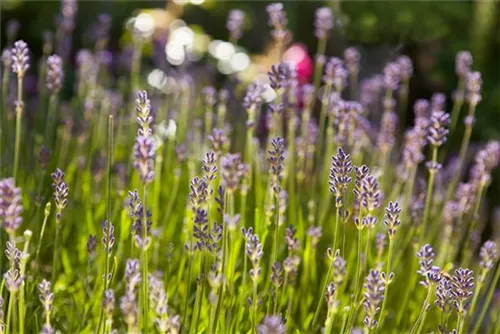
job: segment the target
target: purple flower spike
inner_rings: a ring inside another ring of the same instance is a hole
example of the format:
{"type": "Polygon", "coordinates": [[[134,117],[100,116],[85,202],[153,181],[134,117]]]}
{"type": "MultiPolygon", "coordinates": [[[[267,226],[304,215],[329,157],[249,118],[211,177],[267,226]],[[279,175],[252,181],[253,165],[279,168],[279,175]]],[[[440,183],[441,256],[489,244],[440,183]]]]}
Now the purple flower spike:
{"type": "Polygon", "coordinates": [[[465,78],[470,71],[473,61],[472,54],[468,51],[461,51],[457,53],[456,57],[455,66],[455,70],[458,77],[465,78]]]}
{"type": "Polygon", "coordinates": [[[385,289],[385,285],[381,277],[381,273],[377,270],[371,269],[368,275],[365,280],[364,286],[363,299],[363,306],[365,310],[366,315],[363,321],[364,325],[368,328],[371,329],[375,328],[378,323],[376,319],[376,315],[379,310],[379,304],[383,301],[384,297],[385,289]]]}
{"type": "Polygon", "coordinates": [[[336,203],[337,207],[342,206],[342,197],[352,179],[350,175],[353,169],[351,159],[349,154],[344,153],[343,148],[338,148],[337,154],[332,157],[330,173],[329,178],[330,192],[335,195],[336,199],[336,203]]]}
{"type": "Polygon", "coordinates": [[[474,276],[473,271],[466,268],[460,268],[455,270],[455,274],[451,280],[451,292],[454,298],[453,305],[457,312],[462,314],[466,313],[470,305],[469,300],[472,297],[474,288],[474,276]]]}
{"type": "Polygon", "coordinates": [[[446,127],[450,122],[450,115],[442,111],[434,110],[431,115],[430,120],[430,125],[428,130],[429,132],[427,139],[432,146],[439,147],[446,142],[449,131],[446,127]]]}
{"type": "Polygon", "coordinates": [[[9,235],[14,235],[16,231],[20,226],[22,222],[21,214],[23,210],[21,199],[21,189],[15,186],[15,182],[13,178],[8,178],[6,179],[0,180],[0,218],[3,222],[3,227],[9,235]]]}
{"type": "Polygon", "coordinates": [[[477,105],[481,100],[481,92],[482,82],[481,73],[479,72],[471,72],[467,74],[466,81],[467,94],[466,97],[467,102],[472,105],[477,105]]]}
{"type": "Polygon", "coordinates": [[[384,69],[384,76],[383,80],[385,89],[394,91],[397,90],[400,81],[401,71],[400,65],[396,62],[390,62],[384,69]]]}
{"type": "Polygon", "coordinates": [[[149,183],[153,181],[155,173],[154,172],[154,160],[156,148],[152,137],[148,137],[139,135],[136,139],[134,146],[134,160],[133,164],[134,168],[138,171],[142,181],[146,183],[149,183]]]}
{"type": "Polygon", "coordinates": [[[242,37],[243,33],[244,24],[245,18],[245,14],[243,11],[239,10],[235,9],[237,10],[231,10],[229,13],[227,20],[226,27],[228,30],[230,34],[230,39],[236,42],[237,41],[242,37]]]}
{"type": "Polygon", "coordinates": [[[51,92],[56,93],[61,89],[64,80],[63,63],[62,58],[57,55],[50,55],[47,60],[47,72],[46,81],[47,87],[51,92]]]}
{"type": "Polygon", "coordinates": [[[12,63],[12,68],[13,72],[17,74],[18,77],[23,77],[25,73],[30,67],[29,60],[29,50],[27,44],[22,40],[18,40],[20,41],[15,42],[13,47],[11,51],[12,63]]]}
{"type": "Polygon", "coordinates": [[[315,15],[315,35],[318,39],[323,40],[328,39],[329,33],[333,26],[333,15],[331,9],[327,7],[321,7],[316,10],[315,15]]]}

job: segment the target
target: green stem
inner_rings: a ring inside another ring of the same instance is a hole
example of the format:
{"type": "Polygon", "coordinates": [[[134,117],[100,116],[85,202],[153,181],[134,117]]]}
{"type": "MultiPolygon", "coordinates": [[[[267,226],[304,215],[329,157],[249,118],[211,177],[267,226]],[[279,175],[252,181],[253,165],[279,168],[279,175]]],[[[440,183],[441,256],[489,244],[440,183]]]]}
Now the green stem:
{"type": "Polygon", "coordinates": [[[23,104],[22,97],[23,77],[18,75],[17,96],[17,104],[15,109],[16,111],[16,125],[15,148],[14,158],[13,173],[13,178],[16,179],[19,163],[20,148],[21,140],[21,131],[23,107],[22,102],[23,104]]]}
{"type": "Polygon", "coordinates": [[[310,329],[314,330],[320,311],[323,304],[325,292],[328,284],[328,281],[332,273],[333,267],[333,262],[331,262],[329,266],[327,274],[324,280],[324,282],[321,294],[316,309],[310,329]]]}
{"type": "Polygon", "coordinates": [[[472,331],[473,334],[477,334],[478,333],[480,328],[483,323],[483,320],[485,316],[489,306],[491,302],[497,285],[500,278],[500,262],[498,262],[494,277],[490,284],[490,285],[486,299],[482,307],[480,314],[472,331]]]}
{"type": "Polygon", "coordinates": [[[147,185],[145,182],[143,189],[143,197],[144,201],[143,206],[143,216],[142,233],[142,237],[143,243],[141,248],[142,272],[142,280],[141,278],[143,295],[142,298],[142,304],[143,328],[145,332],[148,332],[148,320],[149,312],[148,308],[149,304],[148,295],[148,265],[147,244],[146,246],[147,238],[147,200],[147,185]]]}
{"type": "MultiPolygon", "coordinates": [[[[56,280],[57,266],[58,260],[58,256],[59,240],[60,236],[61,222],[56,217],[56,227],[55,225],[56,232],[54,244],[54,249],[52,267],[52,277],[51,281],[55,286],[56,280]]],[[[60,215],[59,211],[56,215],[60,215]]]]}
{"type": "Polygon", "coordinates": [[[48,202],[45,207],[44,217],[40,234],[40,240],[39,240],[36,252],[35,261],[36,265],[39,266],[39,264],[38,262],[41,245],[43,244],[43,238],[45,231],[46,226],[48,218],[50,214],[51,208],[51,204],[52,203],[48,202]]]}
{"type": "MultiPolygon", "coordinates": [[[[434,180],[436,171],[430,168],[429,173],[429,177],[428,181],[426,198],[425,203],[424,214],[421,234],[420,236],[420,240],[423,240],[425,232],[427,231],[427,227],[430,213],[430,206],[432,198],[433,188],[434,184],[434,180]]],[[[433,145],[432,156],[432,162],[436,163],[437,161],[437,147],[433,145]]]]}
{"type": "Polygon", "coordinates": [[[379,328],[382,328],[385,319],[384,314],[385,309],[388,297],[389,277],[389,276],[391,272],[391,264],[393,249],[394,244],[393,239],[390,235],[389,238],[389,249],[387,258],[386,277],[387,281],[385,283],[384,300],[383,298],[382,306],[380,311],[379,320],[377,324],[376,331],[377,333],[379,330],[379,328]]]}

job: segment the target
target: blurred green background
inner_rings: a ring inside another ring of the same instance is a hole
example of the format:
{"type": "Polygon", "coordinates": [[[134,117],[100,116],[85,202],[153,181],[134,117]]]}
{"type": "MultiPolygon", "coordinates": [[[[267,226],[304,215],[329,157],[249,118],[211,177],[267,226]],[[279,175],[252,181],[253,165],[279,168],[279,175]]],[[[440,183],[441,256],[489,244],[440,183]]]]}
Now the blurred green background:
{"type": "MultiPolygon", "coordinates": [[[[483,73],[483,98],[477,110],[477,122],[474,128],[473,141],[477,143],[500,138],[500,1],[285,1],[284,5],[288,15],[289,29],[293,32],[294,40],[305,44],[311,56],[315,54],[316,42],[314,35],[314,11],[321,6],[331,6],[336,15],[337,25],[328,42],[327,55],[341,56],[344,49],[349,46],[357,46],[362,54],[362,64],[361,78],[380,72],[385,64],[400,54],[407,54],[414,62],[415,72],[410,84],[410,101],[420,98],[430,98],[433,92],[444,92],[448,98],[447,108],[451,108],[451,95],[456,85],[455,56],[459,50],[470,50],[474,58],[473,68],[483,73]]],[[[76,28],[73,40],[73,51],[89,46],[85,37],[100,13],[109,13],[112,17],[111,42],[110,47],[112,51],[119,51],[121,38],[124,32],[124,21],[140,9],[155,8],[164,9],[173,4],[177,14],[188,24],[198,25],[212,38],[226,40],[228,35],[225,25],[228,11],[237,7],[247,13],[247,30],[239,43],[254,55],[262,52],[270,38],[265,7],[271,2],[265,1],[196,1],[182,5],[159,1],[117,1],[79,1],[76,28]]],[[[60,1],[39,1],[1,0],[1,37],[2,47],[6,42],[6,25],[9,20],[16,19],[22,22],[18,36],[27,42],[35,56],[40,55],[43,43],[42,31],[54,30],[55,18],[60,10],[60,1]]],[[[500,179],[497,173],[488,198],[496,205],[500,203],[500,179]]]]}

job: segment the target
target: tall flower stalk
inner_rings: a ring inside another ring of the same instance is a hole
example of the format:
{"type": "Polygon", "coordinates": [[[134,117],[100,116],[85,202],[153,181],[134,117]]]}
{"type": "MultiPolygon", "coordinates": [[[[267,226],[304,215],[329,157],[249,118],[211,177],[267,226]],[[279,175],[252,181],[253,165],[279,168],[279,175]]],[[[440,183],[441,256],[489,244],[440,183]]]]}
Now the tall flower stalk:
{"type": "Polygon", "coordinates": [[[23,95],[23,80],[26,73],[30,66],[29,50],[27,45],[24,41],[20,40],[15,43],[11,51],[12,58],[12,62],[11,64],[13,72],[17,75],[17,98],[15,103],[16,121],[15,144],[13,172],[13,176],[15,180],[18,171],[21,140],[22,116],[24,108],[23,95]]]}

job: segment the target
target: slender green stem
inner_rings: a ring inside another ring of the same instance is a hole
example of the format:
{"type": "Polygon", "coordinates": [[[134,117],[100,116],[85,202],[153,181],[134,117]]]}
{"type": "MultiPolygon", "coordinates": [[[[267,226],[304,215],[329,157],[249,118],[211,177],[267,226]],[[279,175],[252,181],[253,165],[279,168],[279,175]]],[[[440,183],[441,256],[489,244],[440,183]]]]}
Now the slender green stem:
{"type": "Polygon", "coordinates": [[[142,233],[142,237],[143,243],[141,247],[142,272],[142,276],[141,280],[142,284],[142,293],[143,291],[142,301],[143,331],[148,332],[149,309],[148,288],[148,266],[147,243],[147,226],[148,222],[147,211],[148,211],[147,206],[147,185],[145,182],[143,189],[143,216],[142,233]]]}
{"type": "Polygon", "coordinates": [[[387,259],[386,276],[387,280],[385,283],[384,300],[383,298],[382,306],[380,311],[379,320],[377,324],[376,331],[377,333],[379,330],[379,328],[383,328],[383,324],[385,319],[384,314],[385,309],[388,297],[388,288],[390,283],[389,278],[389,276],[391,272],[391,265],[393,249],[394,244],[393,239],[390,235],[389,238],[389,249],[387,257],[387,259]]]}
{"type": "Polygon", "coordinates": [[[430,282],[426,282],[429,284],[428,287],[427,295],[425,299],[423,304],[416,321],[411,331],[411,334],[418,333],[419,333],[420,324],[424,319],[425,321],[424,313],[426,313],[426,309],[430,299],[432,292],[432,286],[430,282]]]}
{"type": "MultiPolygon", "coordinates": [[[[462,170],[464,166],[469,144],[472,131],[472,123],[467,123],[465,127],[465,131],[462,139],[459,154],[457,165],[453,174],[452,179],[448,187],[446,199],[447,201],[451,199],[459,180],[462,173],[462,170]]],[[[468,118],[472,118],[474,116],[476,105],[470,103],[468,113],[468,118]]]]}
{"type": "Polygon", "coordinates": [[[23,77],[18,75],[17,96],[17,102],[15,110],[16,112],[16,126],[15,147],[14,160],[13,171],[13,175],[14,179],[16,179],[19,163],[20,148],[21,140],[22,113],[24,108],[22,99],[23,77]]]}
{"type": "Polygon", "coordinates": [[[333,262],[331,262],[329,266],[327,274],[324,280],[324,282],[322,290],[316,309],[310,329],[314,330],[316,324],[318,319],[318,317],[324,301],[324,297],[328,282],[333,270],[333,262]]]}
{"type": "Polygon", "coordinates": [[[41,246],[43,243],[43,239],[47,222],[48,218],[50,214],[51,208],[51,204],[52,203],[48,202],[45,207],[44,217],[40,234],[40,238],[38,242],[37,250],[36,251],[35,262],[38,267],[39,265],[38,261],[39,259],[39,255],[41,246]]]}
{"type": "MultiPolygon", "coordinates": [[[[434,181],[436,172],[434,169],[430,169],[429,172],[429,177],[428,181],[426,198],[425,203],[424,213],[421,233],[420,240],[423,240],[425,232],[427,231],[427,227],[430,214],[430,207],[431,203],[434,184],[434,181]]],[[[437,147],[433,145],[432,156],[432,162],[436,163],[437,157],[437,147]]]]}
{"type": "MultiPolygon", "coordinates": [[[[54,244],[54,249],[52,267],[52,277],[51,281],[55,286],[57,270],[59,245],[60,234],[61,226],[61,222],[56,217],[56,224],[55,226],[56,232],[54,244]]],[[[61,215],[59,211],[56,215],[61,215]]]]}
{"type": "Polygon", "coordinates": [[[484,303],[483,304],[480,314],[472,331],[473,334],[477,334],[478,333],[480,328],[483,323],[484,318],[491,302],[497,285],[500,278],[500,262],[497,262],[497,265],[494,277],[490,284],[486,299],[484,303]]]}
{"type": "Polygon", "coordinates": [[[321,77],[324,63],[324,59],[320,59],[325,56],[324,55],[325,53],[327,40],[325,39],[319,39],[318,41],[317,56],[315,63],[314,74],[314,79],[313,81],[315,89],[317,90],[319,86],[321,81],[321,77]]]}
{"type": "MultiPolygon", "coordinates": [[[[10,330],[10,325],[12,314],[12,312],[15,306],[16,302],[16,292],[11,292],[9,296],[9,302],[7,312],[7,319],[5,333],[11,333],[10,330]]],[[[12,333],[15,333],[13,330],[12,333]]]]}

